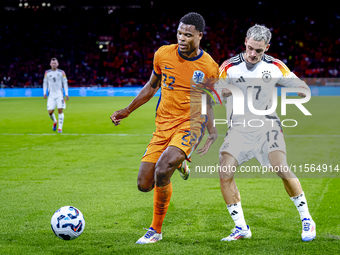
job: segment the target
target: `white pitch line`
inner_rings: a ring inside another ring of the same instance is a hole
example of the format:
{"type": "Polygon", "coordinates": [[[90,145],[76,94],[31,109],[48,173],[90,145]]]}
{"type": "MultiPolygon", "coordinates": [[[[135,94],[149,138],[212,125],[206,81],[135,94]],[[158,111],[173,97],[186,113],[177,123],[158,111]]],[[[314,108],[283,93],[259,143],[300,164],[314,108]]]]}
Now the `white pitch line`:
{"type": "MultiPolygon", "coordinates": [[[[20,133],[0,133],[0,135],[7,136],[20,136],[24,135],[37,136],[53,136],[57,135],[70,136],[152,136],[152,134],[132,134],[118,133],[98,134],[88,134],[68,133],[60,133],[62,134],[54,133],[26,133],[28,134],[20,133]]],[[[296,137],[305,138],[312,137],[310,138],[329,137],[340,137],[340,134],[328,135],[320,134],[322,135],[285,135],[285,137],[296,137]]],[[[220,134],[219,137],[224,137],[225,135],[220,134]]],[[[204,135],[207,136],[209,135],[204,135]]]]}
{"type": "Polygon", "coordinates": [[[340,135],[283,135],[286,137],[315,137],[313,138],[318,137],[340,137],[340,135]]]}

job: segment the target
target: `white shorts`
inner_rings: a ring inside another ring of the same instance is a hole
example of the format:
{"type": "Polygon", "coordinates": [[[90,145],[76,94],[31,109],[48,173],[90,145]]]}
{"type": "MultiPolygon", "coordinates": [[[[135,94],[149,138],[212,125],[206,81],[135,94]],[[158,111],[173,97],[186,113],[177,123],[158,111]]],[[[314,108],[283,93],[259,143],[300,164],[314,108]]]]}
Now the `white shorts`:
{"type": "Polygon", "coordinates": [[[66,109],[66,103],[63,96],[59,97],[48,97],[47,104],[47,110],[54,110],[57,106],[57,109],[66,109]]]}
{"type": "Polygon", "coordinates": [[[282,130],[280,121],[278,120],[273,122],[273,126],[268,127],[264,129],[260,129],[254,132],[245,133],[232,129],[229,130],[219,151],[220,156],[222,152],[227,152],[233,156],[237,160],[239,165],[255,157],[261,165],[269,167],[271,165],[268,156],[270,152],[279,150],[284,152],[286,155],[286,147],[284,137],[282,130]]]}

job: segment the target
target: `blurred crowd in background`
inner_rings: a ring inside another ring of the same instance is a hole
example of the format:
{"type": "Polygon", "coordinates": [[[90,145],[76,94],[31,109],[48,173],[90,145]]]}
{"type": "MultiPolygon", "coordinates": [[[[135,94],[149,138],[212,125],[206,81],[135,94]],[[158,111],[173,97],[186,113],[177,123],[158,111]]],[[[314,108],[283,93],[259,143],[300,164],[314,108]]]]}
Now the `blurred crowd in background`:
{"type": "MultiPolygon", "coordinates": [[[[51,57],[56,57],[59,61],[59,68],[65,71],[69,82],[69,86],[127,86],[142,85],[147,82],[153,69],[153,54],[160,46],[177,42],[176,37],[178,21],[186,12],[177,11],[174,15],[150,9],[146,11],[142,9],[119,9],[115,10],[99,9],[73,11],[67,10],[27,10],[1,11],[3,22],[0,28],[0,73],[1,87],[42,87],[44,72],[50,68],[49,64],[51,57]]],[[[202,14],[206,20],[206,29],[200,46],[210,54],[219,65],[227,59],[244,50],[244,39],[248,28],[256,23],[265,25],[272,30],[272,40],[268,54],[280,59],[297,75],[302,78],[340,77],[340,34],[338,30],[340,26],[340,19],[335,13],[326,19],[322,16],[314,15],[287,15],[287,13],[278,11],[263,15],[268,10],[259,10],[252,16],[247,14],[241,15],[236,9],[234,14],[229,10],[224,11],[216,7],[214,11],[208,10],[202,14]]]]}

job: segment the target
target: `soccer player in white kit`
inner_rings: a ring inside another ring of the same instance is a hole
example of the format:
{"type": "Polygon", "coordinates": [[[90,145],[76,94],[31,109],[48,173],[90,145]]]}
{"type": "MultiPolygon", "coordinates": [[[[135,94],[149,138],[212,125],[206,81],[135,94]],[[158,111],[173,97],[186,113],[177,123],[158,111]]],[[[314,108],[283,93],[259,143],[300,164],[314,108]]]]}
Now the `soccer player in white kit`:
{"type": "MultiPolygon", "coordinates": [[[[275,112],[269,115],[255,115],[250,111],[246,102],[248,97],[247,92],[248,87],[253,87],[252,104],[256,110],[266,110],[271,109],[273,93],[276,83],[287,87],[302,88],[310,91],[308,86],[292,72],[279,60],[265,54],[270,45],[271,31],[264,26],[256,25],[248,29],[245,41],[246,51],[224,62],[220,68],[220,83],[235,85],[242,90],[245,99],[244,110],[244,115],[233,115],[233,96],[231,91],[225,88],[220,91],[222,97],[227,100],[226,104],[229,129],[219,152],[220,166],[230,171],[220,171],[220,187],[229,212],[235,223],[235,227],[230,235],[221,241],[229,241],[252,237],[250,227],[246,224],[241,204],[241,198],[234,179],[234,172],[230,170],[255,157],[262,166],[271,167],[275,169],[284,169],[284,171],[274,171],[282,178],[285,189],[298,209],[302,223],[302,241],[312,241],[316,235],[315,224],[309,212],[306,199],[298,178],[290,170],[287,163],[285,140],[282,132],[280,120],[275,112]]],[[[297,93],[301,97],[306,97],[305,93],[297,93]]]]}
{"type": "Polygon", "coordinates": [[[53,126],[52,127],[53,131],[56,131],[57,125],[57,120],[54,114],[55,107],[59,108],[58,109],[58,133],[62,133],[63,124],[64,120],[64,115],[63,111],[66,107],[66,105],[63,94],[63,89],[64,87],[66,100],[69,100],[68,91],[68,84],[66,75],[64,71],[57,68],[59,64],[57,58],[52,58],[50,63],[51,69],[46,71],[44,76],[43,85],[43,90],[45,100],[47,97],[46,93],[47,88],[49,93],[47,104],[47,108],[49,115],[53,122],[53,126]]]}

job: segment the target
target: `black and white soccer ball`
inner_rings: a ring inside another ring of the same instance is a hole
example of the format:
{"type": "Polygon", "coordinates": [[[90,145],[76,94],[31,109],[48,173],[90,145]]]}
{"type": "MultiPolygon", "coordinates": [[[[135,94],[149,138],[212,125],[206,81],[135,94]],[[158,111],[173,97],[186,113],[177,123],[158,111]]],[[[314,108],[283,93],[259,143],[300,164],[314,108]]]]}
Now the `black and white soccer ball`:
{"type": "Polygon", "coordinates": [[[85,221],[82,213],[76,208],[72,206],[64,206],[57,210],[54,214],[51,219],[51,226],[53,231],[56,236],[64,240],[72,240],[80,236],[84,230],[85,226],[85,221]]]}

